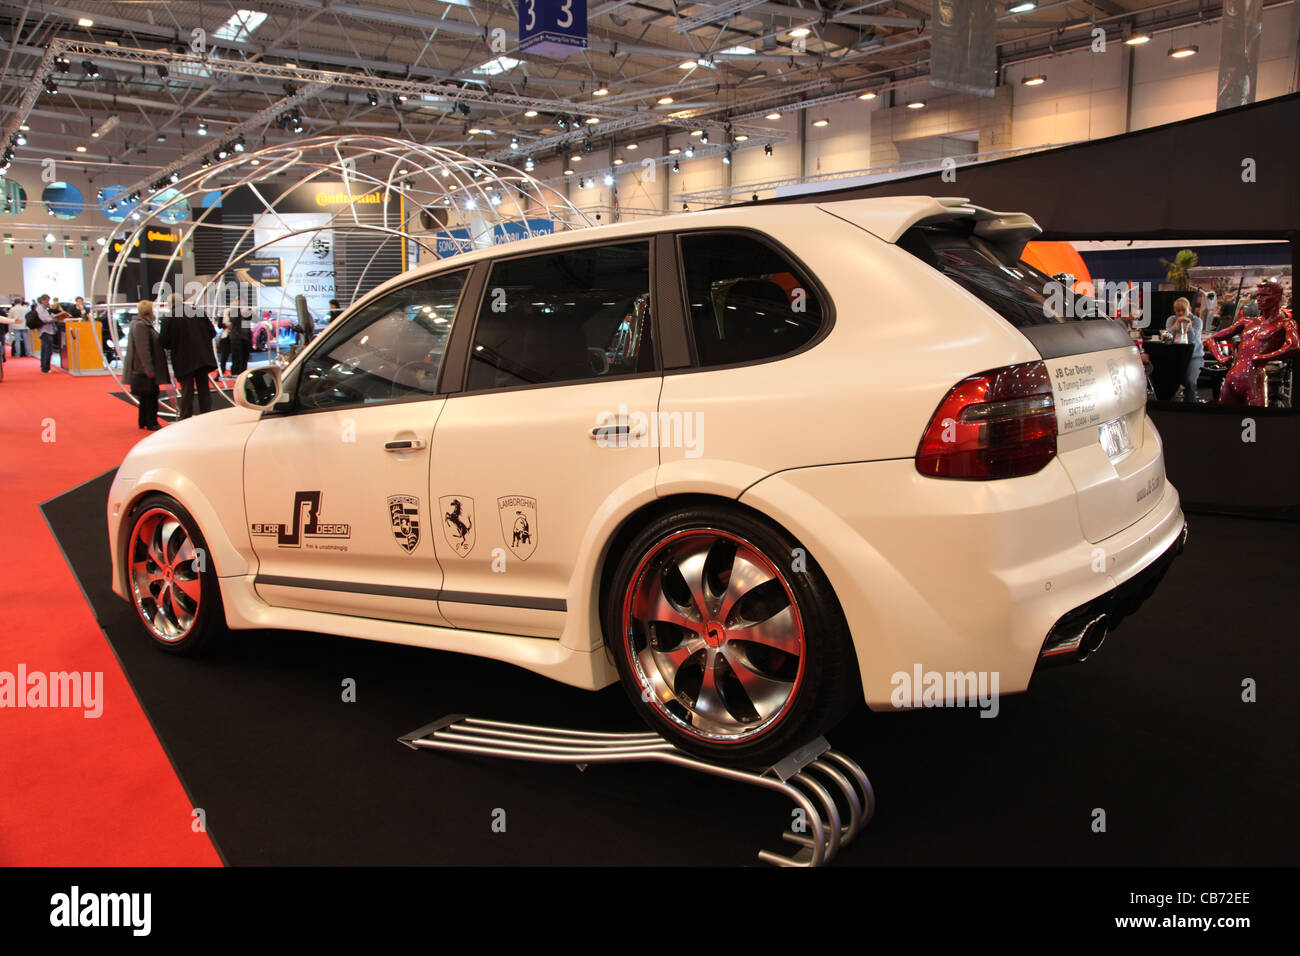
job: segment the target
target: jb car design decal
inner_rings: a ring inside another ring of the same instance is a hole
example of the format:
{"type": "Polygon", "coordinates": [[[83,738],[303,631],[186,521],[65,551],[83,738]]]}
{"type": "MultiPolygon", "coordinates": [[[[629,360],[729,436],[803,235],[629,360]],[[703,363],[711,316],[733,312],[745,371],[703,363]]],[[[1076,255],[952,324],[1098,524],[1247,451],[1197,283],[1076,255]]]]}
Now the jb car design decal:
{"type": "Polygon", "coordinates": [[[395,495],[387,497],[392,532],[399,546],[410,555],[419,544],[420,536],[419,503],[418,497],[407,495],[395,495]]]}
{"type": "Polygon", "coordinates": [[[498,503],[503,535],[512,552],[521,560],[527,560],[536,549],[538,537],[537,520],[537,502],[533,498],[521,496],[506,496],[498,499],[498,503]]]}
{"type": "Polygon", "coordinates": [[[287,526],[281,523],[255,523],[250,526],[250,533],[255,536],[274,536],[279,547],[297,548],[302,546],[322,550],[347,550],[347,546],[306,542],[306,538],[350,539],[350,524],[328,523],[320,521],[322,491],[300,491],[295,493],[292,525],[287,526]]]}
{"type": "Polygon", "coordinates": [[[443,530],[448,543],[457,556],[464,557],[472,550],[476,539],[474,527],[474,499],[461,495],[440,497],[439,504],[443,519],[443,530]]]}

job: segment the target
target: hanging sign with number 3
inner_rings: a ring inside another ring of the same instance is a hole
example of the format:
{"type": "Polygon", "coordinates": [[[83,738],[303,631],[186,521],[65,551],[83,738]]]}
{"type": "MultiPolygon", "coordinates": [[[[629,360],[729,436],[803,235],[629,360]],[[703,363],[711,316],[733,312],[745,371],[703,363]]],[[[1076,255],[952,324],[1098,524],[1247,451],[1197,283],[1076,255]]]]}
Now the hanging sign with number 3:
{"type": "Polygon", "coordinates": [[[587,0],[518,0],[519,24],[519,47],[520,51],[561,60],[576,51],[587,49],[587,0]]]}

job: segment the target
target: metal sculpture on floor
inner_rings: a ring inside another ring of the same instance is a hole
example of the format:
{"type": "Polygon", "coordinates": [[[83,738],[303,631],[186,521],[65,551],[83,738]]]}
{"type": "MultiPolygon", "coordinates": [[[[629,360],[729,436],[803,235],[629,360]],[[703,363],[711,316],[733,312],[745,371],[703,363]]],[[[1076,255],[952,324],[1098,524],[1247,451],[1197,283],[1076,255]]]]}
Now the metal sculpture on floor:
{"type": "MultiPolygon", "coordinates": [[[[248,264],[288,239],[299,247],[295,261],[283,263],[281,278],[291,276],[311,242],[303,237],[324,233],[379,237],[350,292],[336,289],[337,296],[348,303],[389,275],[374,276],[380,254],[402,248],[418,249],[420,259],[444,257],[497,242],[593,225],[562,193],[513,166],[399,138],[365,135],[312,138],[232,155],[183,176],[176,174],[154,184],[151,196],[120,195],[104,200],[126,210],[125,231],[104,246],[95,262],[90,287],[99,287],[103,275],[107,285],[107,341],[97,343],[105,367],[129,396],[112,358],[124,353],[115,313],[133,308],[136,298],[121,291],[129,255],[154,229],[179,230],[179,240],[160,272],[167,277],[177,273],[183,247],[201,229],[226,230],[228,255],[222,269],[182,290],[155,283],[148,298],[220,319],[230,307],[250,309],[247,290],[258,282],[248,264]],[[281,228],[271,240],[256,242],[256,222],[264,216],[275,221],[298,189],[337,183],[346,200],[324,220],[307,228],[281,228]],[[260,210],[247,225],[220,222],[212,212],[236,190],[248,190],[260,210]],[[377,221],[362,221],[357,203],[381,209],[377,221]],[[458,234],[447,239],[453,222],[458,234]],[[400,213],[390,213],[395,201],[400,213]]],[[[273,311],[265,340],[274,354],[282,326],[278,311],[259,308],[256,312],[273,311]]],[[[297,318],[289,323],[303,342],[313,335],[297,318]]],[[[176,411],[172,402],[160,401],[161,410],[176,411]]],[[[228,396],[227,385],[218,379],[214,386],[228,396]]],[[[286,305],[283,311],[301,314],[299,309],[286,305]]]]}

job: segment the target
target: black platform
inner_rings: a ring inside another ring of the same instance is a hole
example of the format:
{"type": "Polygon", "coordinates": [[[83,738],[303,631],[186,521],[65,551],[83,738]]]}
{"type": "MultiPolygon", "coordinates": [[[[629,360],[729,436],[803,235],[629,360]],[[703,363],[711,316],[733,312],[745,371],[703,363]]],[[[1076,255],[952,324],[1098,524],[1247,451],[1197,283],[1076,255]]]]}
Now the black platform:
{"type": "MultiPolygon", "coordinates": [[[[178,659],[150,647],[128,605],[110,592],[104,506],[111,473],[46,503],[44,511],[111,645],[225,861],[232,864],[754,864],[759,847],[783,848],[776,835],[790,820],[784,799],[671,767],[635,765],[575,768],[416,752],[397,744],[396,737],[448,712],[596,729],[642,730],[617,686],[594,694],[566,687],[508,665],[453,654],[301,633],[244,631],[203,660],[178,659]],[[357,703],[341,702],[343,679],[357,681],[357,703]],[[506,810],[506,833],[491,829],[496,808],[506,810]]],[[[829,736],[869,772],[880,802],[876,819],[834,864],[1295,865],[1300,862],[1300,695],[1293,684],[1300,670],[1296,625],[1297,538],[1295,525],[1206,516],[1194,519],[1188,547],[1153,598],[1083,665],[1043,671],[1027,695],[1003,699],[997,719],[981,719],[972,709],[855,715],[829,736]],[[1240,701],[1244,678],[1258,681],[1259,703],[1240,701]],[[1107,833],[1091,831],[1093,808],[1106,810],[1107,833]]]]}

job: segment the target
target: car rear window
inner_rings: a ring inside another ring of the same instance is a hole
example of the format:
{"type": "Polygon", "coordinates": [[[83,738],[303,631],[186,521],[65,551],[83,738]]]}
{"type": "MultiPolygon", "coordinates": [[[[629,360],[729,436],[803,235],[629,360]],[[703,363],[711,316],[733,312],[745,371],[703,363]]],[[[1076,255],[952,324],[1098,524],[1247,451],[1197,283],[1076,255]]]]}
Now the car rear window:
{"type": "Polygon", "coordinates": [[[904,233],[897,244],[960,285],[978,298],[1017,328],[1056,324],[1085,318],[1097,318],[1099,313],[1079,308],[1077,296],[1072,309],[1060,283],[1023,261],[1009,261],[991,244],[971,233],[949,228],[915,227],[904,233]]]}

